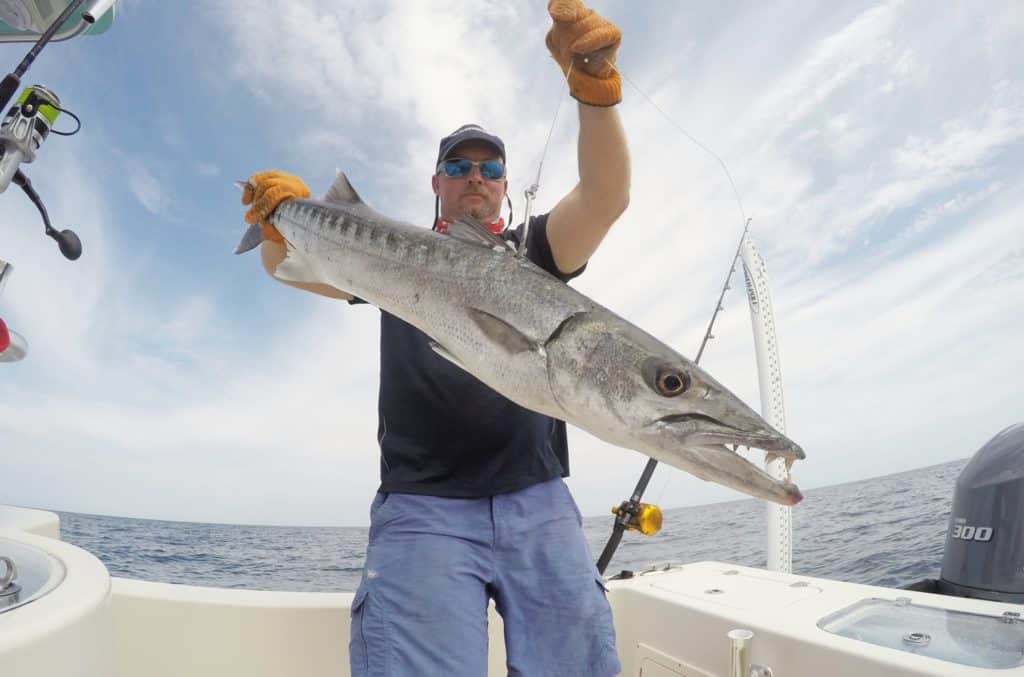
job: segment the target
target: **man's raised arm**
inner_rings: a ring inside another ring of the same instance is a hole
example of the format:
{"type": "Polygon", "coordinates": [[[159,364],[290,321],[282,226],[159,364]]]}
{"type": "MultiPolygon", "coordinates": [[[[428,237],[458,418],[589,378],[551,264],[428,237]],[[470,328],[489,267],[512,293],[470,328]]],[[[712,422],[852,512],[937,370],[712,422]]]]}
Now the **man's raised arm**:
{"type": "Polygon", "coordinates": [[[624,131],[615,106],[621,99],[621,79],[614,65],[616,51],[621,41],[621,31],[612,23],[584,5],[580,0],[551,0],[548,7],[554,24],[547,37],[548,48],[568,78],[571,95],[578,100],[580,130],[578,144],[579,183],[550,211],[547,226],[548,239],[556,265],[565,273],[575,271],[588,261],[615,220],[622,214],[629,202],[630,162],[624,131]]]}

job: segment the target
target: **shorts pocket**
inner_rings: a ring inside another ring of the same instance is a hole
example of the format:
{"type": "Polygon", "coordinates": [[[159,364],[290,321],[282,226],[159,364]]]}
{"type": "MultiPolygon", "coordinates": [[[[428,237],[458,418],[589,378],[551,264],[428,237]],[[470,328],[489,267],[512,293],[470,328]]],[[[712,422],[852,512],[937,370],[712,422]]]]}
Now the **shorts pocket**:
{"type": "Polygon", "coordinates": [[[371,522],[375,521],[380,518],[378,516],[388,501],[390,494],[385,492],[377,492],[371,504],[370,513],[371,522]]]}
{"type": "Polygon", "coordinates": [[[401,515],[396,512],[396,495],[384,492],[378,492],[375,497],[371,505],[370,516],[370,542],[372,543],[376,534],[384,528],[397,517],[401,515]]]}
{"type": "Polygon", "coordinates": [[[364,586],[360,586],[353,600],[351,608],[351,621],[349,649],[351,671],[352,675],[367,675],[369,671],[369,651],[367,643],[365,622],[364,618],[368,593],[364,586]]]}

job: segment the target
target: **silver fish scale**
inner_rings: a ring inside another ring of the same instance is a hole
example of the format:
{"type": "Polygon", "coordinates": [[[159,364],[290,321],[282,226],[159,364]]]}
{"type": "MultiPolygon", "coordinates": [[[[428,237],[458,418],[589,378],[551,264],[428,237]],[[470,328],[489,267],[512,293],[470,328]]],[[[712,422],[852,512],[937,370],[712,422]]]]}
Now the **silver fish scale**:
{"type": "Polygon", "coordinates": [[[499,250],[387,218],[360,203],[326,203],[304,199],[283,203],[271,220],[287,241],[310,262],[309,280],[324,282],[351,293],[423,330],[478,379],[525,407],[566,420],[570,413],[561,408],[551,391],[544,345],[568,317],[597,308],[596,304],[530,262],[515,256],[506,246],[499,250]],[[510,351],[507,343],[496,342],[490,326],[484,329],[473,318],[483,312],[513,328],[531,344],[531,349],[510,351]]]}

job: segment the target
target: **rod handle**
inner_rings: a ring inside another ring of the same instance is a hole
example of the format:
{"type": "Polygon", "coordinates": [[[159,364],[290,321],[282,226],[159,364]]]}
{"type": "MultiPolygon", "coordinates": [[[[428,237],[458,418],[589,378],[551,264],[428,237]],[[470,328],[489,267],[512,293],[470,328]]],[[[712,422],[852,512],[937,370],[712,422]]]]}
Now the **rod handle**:
{"type": "Polygon", "coordinates": [[[8,73],[0,83],[0,114],[1,116],[11,100],[12,100],[20,85],[20,77],[14,73],[8,73]]]}

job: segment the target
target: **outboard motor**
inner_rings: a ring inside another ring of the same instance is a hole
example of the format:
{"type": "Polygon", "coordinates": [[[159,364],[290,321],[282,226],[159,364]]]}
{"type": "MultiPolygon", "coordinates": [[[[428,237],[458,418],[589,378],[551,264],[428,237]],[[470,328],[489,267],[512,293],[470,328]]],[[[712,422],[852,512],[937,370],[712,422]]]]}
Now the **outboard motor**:
{"type": "Polygon", "coordinates": [[[1011,426],[999,433],[979,450],[963,469],[957,481],[951,512],[941,572],[936,591],[944,594],[1014,603],[1024,603],[1024,422],[1011,426]]]}

